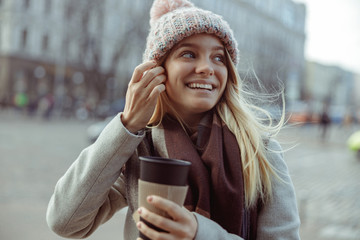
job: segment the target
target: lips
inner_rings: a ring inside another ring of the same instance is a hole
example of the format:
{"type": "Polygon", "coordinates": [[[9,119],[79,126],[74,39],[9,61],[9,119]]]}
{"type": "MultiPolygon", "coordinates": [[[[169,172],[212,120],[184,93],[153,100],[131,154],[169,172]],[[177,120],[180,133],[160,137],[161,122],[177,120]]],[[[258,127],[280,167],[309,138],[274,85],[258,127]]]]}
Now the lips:
{"type": "Polygon", "coordinates": [[[209,90],[209,91],[213,90],[213,86],[211,84],[197,83],[190,83],[186,85],[188,86],[188,87],[192,89],[200,89],[209,90]]]}

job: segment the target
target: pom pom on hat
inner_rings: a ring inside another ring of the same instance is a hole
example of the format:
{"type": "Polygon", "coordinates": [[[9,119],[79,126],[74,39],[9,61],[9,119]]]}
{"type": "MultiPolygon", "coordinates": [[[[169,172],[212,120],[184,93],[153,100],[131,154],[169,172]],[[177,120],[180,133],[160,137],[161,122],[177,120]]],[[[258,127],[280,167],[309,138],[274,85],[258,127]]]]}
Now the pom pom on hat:
{"type": "Polygon", "coordinates": [[[150,11],[150,26],[153,26],[156,21],[157,20],[162,16],[167,13],[179,8],[186,7],[194,7],[194,4],[190,2],[187,0],[154,0],[152,7],[150,11]]]}

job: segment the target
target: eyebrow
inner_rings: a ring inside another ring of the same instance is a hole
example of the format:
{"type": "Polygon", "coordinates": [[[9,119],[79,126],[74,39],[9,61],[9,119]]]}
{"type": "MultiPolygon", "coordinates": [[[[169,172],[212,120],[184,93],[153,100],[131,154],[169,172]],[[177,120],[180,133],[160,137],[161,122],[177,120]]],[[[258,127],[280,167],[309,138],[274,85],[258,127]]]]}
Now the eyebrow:
{"type": "MultiPolygon", "coordinates": [[[[200,46],[198,44],[188,43],[180,43],[179,45],[174,48],[174,50],[177,50],[183,47],[189,47],[196,48],[200,46]]],[[[224,46],[220,45],[216,46],[215,46],[211,49],[214,50],[220,50],[225,51],[225,50],[224,46]]]]}

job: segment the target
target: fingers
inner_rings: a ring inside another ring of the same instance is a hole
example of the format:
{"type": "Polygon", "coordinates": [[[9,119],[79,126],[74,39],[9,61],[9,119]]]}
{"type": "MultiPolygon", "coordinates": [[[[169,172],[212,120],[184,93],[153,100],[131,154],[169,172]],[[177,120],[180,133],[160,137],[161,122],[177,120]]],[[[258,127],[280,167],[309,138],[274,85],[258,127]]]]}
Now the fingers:
{"type": "Polygon", "coordinates": [[[156,85],[160,84],[161,82],[165,81],[165,75],[163,75],[165,71],[163,67],[155,65],[158,64],[154,61],[150,61],[141,64],[136,67],[133,73],[133,75],[129,84],[140,83],[141,83],[142,87],[146,87],[151,83],[155,81],[157,83],[156,85]]]}
{"type": "Polygon", "coordinates": [[[147,199],[148,202],[154,206],[168,213],[170,217],[176,221],[182,217],[184,215],[182,209],[179,205],[174,202],[164,198],[157,196],[148,196],[147,199]]]}
{"type": "MultiPolygon", "coordinates": [[[[157,239],[166,239],[166,237],[164,237],[168,234],[161,232],[155,231],[155,230],[149,227],[144,223],[142,222],[138,222],[136,226],[137,226],[138,230],[142,232],[142,234],[143,234],[149,238],[152,239],[156,240],[157,239]]],[[[138,240],[140,239],[142,238],[138,238],[138,240]]]]}
{"type": "Polygon", "coordinates": [[[152,224],[160,228],[165,231],[170,232],[174,232],[174,230],[180,228],[179,224],[176,223],[176,222],[164,217],[154,213],[150,211],[145,208],[139,208],[138,211],[139,214],[142,218],[143,219],[152,224]]]}
{"type": "Polygon", "coordinates": [[[156,103],[157,98],[160,94],[161,92],[165,91],[165,85],[163,84],[159,84],[161,85],[156,86],[152,91],[149,96],[149,101],[155,101],[156,103]]]}
{"type": "Polygon", "coordinates": [[[156,61],[149,61],[144,63],[143,63],[139,65],[135,68],[130,82],[139,82],[142,77],[145,71],[146,71],[156,66],[156,61]]]}
{"type": "Polygon", "coordinates": [[[145,94],[146,101],[156,101],[156,100],[160,93],[164,91],[165,87],[164,82],[166,81],[166,77],[164,73],[165,71],[163,67],[159,66],[155,67],[153,60],[145,63],[141,64],[135,68],[132,79],[129,83],[129,88],[133,89],[134,94],[145,94]],[[143,90],[146,89],[146,91],[143,90]]]}
{"type": "Polygon", "coordinates": [[[148,123],[155,109],[158,97],[165,89],[164,81],[166,81],[165,70],[162,66],[156,66],[157,63],[154,61],[150,61],[141,64],[136,67],[133,73],[132,78],[129,83],[126,95],[126,100],[124,110],[122,116],[122,121],[125,127],[131,132],[135,132],[140,129],[144,128],[148,123]]]}
{"type": "MultiPolygon", "coordinates": [[[[165,239],[168,234],[167,232],[161,232],[157,231],[154,229],[150,227],[145,223],[142,221],[141,221],[137,223],[137,227],[140,232],[141,230],[141,233],[148,237],[148,238],[156,240],[157,239],[165,239]]],[[[152,221],[151,224],[155,225],[156,226],[152,221]]]]}
{"type": "Polygon", "coordinates": [[[165,87],[164,82],[166,81],[165,70],[163,67],[154,65],[154,61],[150,61],[145,63],[141,64],[135,68],[133,77],[129,84],[129,88],[131,86],[147,96],[145,100],[150,102],[150,104],[155,104],[160,93],[164,91],[165,87]],[[130,85],[137,85],[135,87],[130,85]]]}
{"type": "Polygon", "coordinates": [[[154,206],[168,213],[171,219],[166,218],[150,211],[145,208],[139,208],[138,212],[141,217],[145,220],[162,229],[169,233],[164,233],[158,232],[152,229],[147,227],[144,223],[140,222],[138,226],[139,230],[152,239],[163,239],[161,238],[169,235],[176,236],[176,239],[193,239],[196,233],[197,229],[197,221],[193,214],[186,209],[169,200],[156,196],[149,196],[147,199],[148,202],[154,206]]]}
{"type": "Polygon", "coordinates": [[[153,89],[156,86],[160,84],[165,82],[166,78],[164,71],[162,67],[157,67],[153,69],[152,69],[145,74],[142,81],[145,88],[153,89]],[[162,68],[160,69],[158,71],[158,68],[162,68]],[[152,76],[147,76],[150,75],[152,76]]]}
{"type": "Polygon", "coordinates": [[[160,83],[164,82],[166,78],[164,74],[165,70],[163,67],[159,66],[157,66],[147,71],[143,76],[140,82],[142,82],[142,84],[145,88],[160,84],[160,83]]]}

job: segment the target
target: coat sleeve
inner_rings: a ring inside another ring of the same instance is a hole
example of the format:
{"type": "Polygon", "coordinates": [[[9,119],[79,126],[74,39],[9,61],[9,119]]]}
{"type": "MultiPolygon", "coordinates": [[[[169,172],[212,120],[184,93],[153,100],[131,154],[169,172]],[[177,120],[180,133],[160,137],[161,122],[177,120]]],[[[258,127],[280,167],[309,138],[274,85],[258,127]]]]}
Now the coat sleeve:
{"type": "Polygon", "coordinates": [[[257,233],[257,239],[278,240],[299,240],[300,238],[299,233],[300,221],[294,186],[290,177],[287,166],[283,158],[282,150],[278,142],[274,140],[270,140],[268,146],[268,159],[275,168],[279,178],[273,176],[273,197],[264,205],[259,214],[257,233]]]}
{"type": "Polygon", "coordinates": [[[229,233],[217,223],[197,213],[194,213],[198,223],[198,227],[197,232],[195,238],[195,240],[203,240],[207,239],[220,240],[243,240],[243,238],[234,234],[229,233]]]}
{"type": "Polygon", "coordinates": [[[56,233],[61,236],[70,238],[84,238],[90,235],[101,224],[105,222],[112,217],[114,213],[127,205],[124,180],[121,172],[121,168],[125,163],[134,153],[136,148],[140,143],[144,136],[136,136],[128,132],[121,122],[119,113],[104,129],[95,143],[83,150],[75,161],[57,183],[53,194],[49,202],[46,216],[49,227],[56,233]]]}
{"type": "MultiPolygon", "coordinates": [[[[258,217],[257,236],[257,240],[300,240],[299,232],[300,222],[294,188],[289,174],[288,169],[281,152],[281,148],[278,142],[274,140],[270,140],[268,146],[268,159],[275,168],[279,178],[275,177],[273,179],[273,197],[263,205],[258,217]]],[[[219,225],[213,221],[194,212],[194,214],[198,222],[198,229],[195,240],[211,239],[232,240],[241,240],[242,238],[236,235],[229,233],[219,225]]]]}

